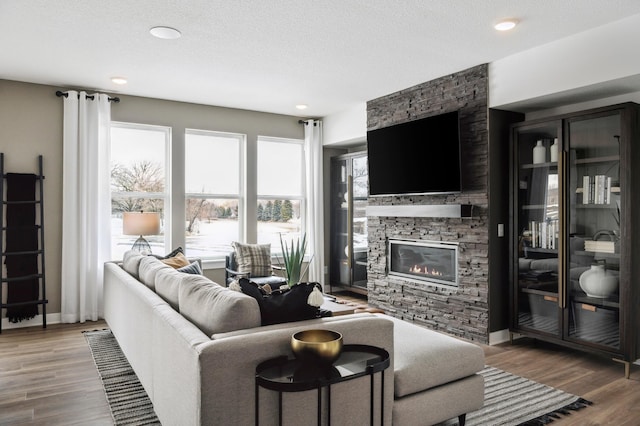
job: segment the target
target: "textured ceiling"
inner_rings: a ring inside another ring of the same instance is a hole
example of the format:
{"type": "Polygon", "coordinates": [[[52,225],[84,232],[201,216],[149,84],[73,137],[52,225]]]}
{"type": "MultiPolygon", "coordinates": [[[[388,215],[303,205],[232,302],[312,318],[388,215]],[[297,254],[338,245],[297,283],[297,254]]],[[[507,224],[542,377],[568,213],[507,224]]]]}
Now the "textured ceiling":
{"type": "Polygon", "coordinates": [[[584,31],[640,13],[640,1],[632,0],[298,0],[0,0],[0,27],[4,33],[0,40],[0,79],[32,82],[72,88],[98,89],[109,92],[294,115],[321,117],[404,88],[584,31]],[[184,36],[176,40],[160,40],[151,36],[147,30],[159,24],[178,28],[184,36]],[[491,26],[502,17],[517,17],[521,24],[511,33],[497,33],[491,26]],[[124,76],[130,81],[125,87],[110,82],[112,76],[124,76]],[[301,113],[294,106],[300,103],[309,104],[309,109],[301,113]]]}

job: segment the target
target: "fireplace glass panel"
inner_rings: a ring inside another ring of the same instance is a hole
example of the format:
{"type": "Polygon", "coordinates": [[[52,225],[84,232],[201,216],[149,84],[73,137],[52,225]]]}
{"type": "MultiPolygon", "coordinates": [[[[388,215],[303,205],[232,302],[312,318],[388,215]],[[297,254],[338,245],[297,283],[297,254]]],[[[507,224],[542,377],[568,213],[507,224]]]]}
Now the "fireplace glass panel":
{"type": "Polygon", "coordinates": [[[390,266],[389,270],[391,275],[396,275],[408,278],[457,286],[457,245],[451,244],[404,241],[390,241],[390,266]]]}

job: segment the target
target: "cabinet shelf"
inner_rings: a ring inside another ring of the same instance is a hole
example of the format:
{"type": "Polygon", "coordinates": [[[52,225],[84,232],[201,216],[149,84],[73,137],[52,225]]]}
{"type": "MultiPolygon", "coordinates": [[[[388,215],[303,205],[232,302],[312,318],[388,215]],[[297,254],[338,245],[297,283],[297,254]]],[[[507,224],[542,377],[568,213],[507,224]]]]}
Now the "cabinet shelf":
{"type": "Polygon", "coordinates": [[[588,305],[592,306],[596,308],[600,308],[619,309],[620,305],[616,298],[606,298],[608,299],[590,297],[586,295],[574,295],[573,300],[575,303],[579,303],[588,305]]]}
{"type": "Polygon", "coordinates": [[[582,255],[591,256],[596,255],[601,258],[621,259],[620,258],[620,254],[618,253],[598,252],[592,251],[575,251],[574,254],[578,255],[582,255]]]}
{"type": "Polygon", "coordinates": [[[537,163],[521,164],[520,167],[522,169],[533,169],[542,168],[557,169],[558,163],[556,162],[547,162],[543,163],[537,163]]]}
{"type": "Polygon", "coordinates": [[[521,206],[522,210],[538,210],[542,209],[546,210],[555,206],[556,210],[558,206],[554,204],[554,205],[537,204],[535,205],[523,205],[521,206]]]}
{"type": "Polygon", "coordinates": [[[574,206],[578,209],[602,209],[607,210],[605,209],[610,209],[612,210],[617,209],[617,205],[612,203],[613,204],[577,204],[574,206]]]}
{"type": "Polygon", "coordinates": [[[612,155],[608,156],[593,157],[581,159],[576,159],[575,162],[576,165],[585,164],[600,163],[615,162],[619,162],[620,160],[620,156],[618,155],[612,155]]]}

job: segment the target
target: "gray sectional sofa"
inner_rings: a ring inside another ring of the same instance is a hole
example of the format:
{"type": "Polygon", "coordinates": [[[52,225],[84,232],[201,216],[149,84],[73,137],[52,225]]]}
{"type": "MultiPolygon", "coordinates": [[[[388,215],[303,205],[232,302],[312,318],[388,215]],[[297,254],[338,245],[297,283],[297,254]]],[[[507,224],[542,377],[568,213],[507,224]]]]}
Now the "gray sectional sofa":
{"type": "MultiPolygon", "coordinates": [[[[367,344],[385,348],[391,354],[391,367],[384,372],[384,419],[380,419],[380,374],[375,375],[375,424],[396,425],[428,425],[461,416],[482,406],[484,387],[482,376],[475,374],[484,367],[484,356],[481,347],[384,315],[366,313],[315,319],[290,323],[261,326],[259,307],[255,299],[212,282],[207,277],[179,272],[153,257],[127,253],[122,263],[106,263],[104,269],[105,319],[148,394],[163,425],[255,425],[255,367],[262,361],[282,354],[291,356],[290,339],[292,334],[303,329],[326,328],[342,333],[346,344],[367,344]]],[[[369,424],[369,377],[363,377],[331,386],[331,424],[369,424]]],[[[316,423],[316,391],[285,394],[283,400],[283,424],[298,425],[316,423]]],[[[278,400],[275,392],[263,390],[260,394],[260,425],[278,424],[278,400]]],[[[327,415],[325,406],[322,419],[326,422],[327,415]]]]}

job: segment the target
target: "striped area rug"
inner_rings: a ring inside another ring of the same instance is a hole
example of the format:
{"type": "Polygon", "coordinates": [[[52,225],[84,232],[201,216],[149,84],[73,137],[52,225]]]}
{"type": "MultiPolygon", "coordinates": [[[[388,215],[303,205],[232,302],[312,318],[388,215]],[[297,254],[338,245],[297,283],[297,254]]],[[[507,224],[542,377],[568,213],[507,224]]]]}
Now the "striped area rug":
{"type": "Polygon", "coordinates": [[[588,406],[592,403],[580,397],[565,392],[492,367],[487,367],[479,373],[485,378],[485,400],[483,409],[467,414],[467,425],[495,426],[500,425],[545,425],[571,412],[588,406]]]}
{"type": "Polygon", "coordinates": [[[161,425],[154,411],[152,403],[120,348],[110,330],[84,332],[84,334],[92,353],[95,364],[102,381],[115,425],[161,425]]]}
{"type": "MultiPolygon", "coordinates": [[[[492,367],[487,367],[479,373],[485,378],[485,402],[483,408],[467,415],[467,426],[545,425],[573,410],[584,408],[592,403],[579,397],[492,367]]],[[[110,330],[85,332],[85,336],[91,349],[112,413],[115,425],[160,425],[159,421],[154,413],[152,404],[110,330]]],[[[457,425],[457,419],[453,419],[440,425],[457,425]]]]}

